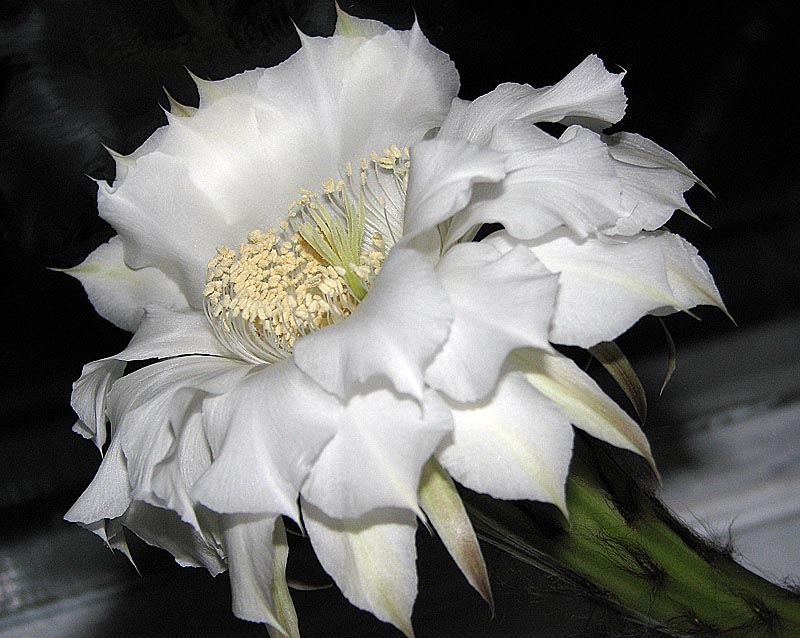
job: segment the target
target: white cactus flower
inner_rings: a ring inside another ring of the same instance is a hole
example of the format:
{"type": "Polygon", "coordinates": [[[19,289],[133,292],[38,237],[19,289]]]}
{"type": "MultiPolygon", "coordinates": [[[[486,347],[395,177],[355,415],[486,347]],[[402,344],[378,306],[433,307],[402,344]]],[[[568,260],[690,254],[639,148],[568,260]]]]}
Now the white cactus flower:
{"type": "Polygon", "coordinates": [[[612,74],[592,55],[555,86],[539,89],[508,83],[469,103],[456,97],[460,81],[451,59],[429,43],[417,25],[404,32],[341,13],[332,37],[301,37],[301,49],[280,65],[215,82],[198,81],[199,108],[174,106],[164,125],[130,156],[118,156],[116,181],[98,184],[98,211],[118,233],[73,270],[100,315],[135,334],[125,351],[87,365],[72,394],[78,431],[104,450],[98,474],[66,516],[127,552],[122,527],[171,552],[180,564],[230,571],[235,615],[267,624],[274,635],[299,635],[284,573],[287,556],[284,516],[306,531],[322,565],[351,602],[412,636],[411,613],[417,590],[414,537],[418,517],[432,522],[471,583],[490,601],[490,590],[474,534],[450,479],[497,498],[543,500],[563,509],[574,427],[652,460],[640,427],[551,343],[586,347],[615,338],[645,314],[687,309],[701,303],[723,306],[707,268],[688,242],[659,229],[676,209],[687,209],[682,194],[698,180],[675,157],[641,136],[599,132],[622,118],[626,103],[620,74],[612,74]],[[504,228],[482,241],[472,241],[480,225],[497,221],[504,228]],[[564,124],[557,138],[535,125],[541,121],[564,124]],[[124,375],[127,361],[157,360],[124,375]]]}

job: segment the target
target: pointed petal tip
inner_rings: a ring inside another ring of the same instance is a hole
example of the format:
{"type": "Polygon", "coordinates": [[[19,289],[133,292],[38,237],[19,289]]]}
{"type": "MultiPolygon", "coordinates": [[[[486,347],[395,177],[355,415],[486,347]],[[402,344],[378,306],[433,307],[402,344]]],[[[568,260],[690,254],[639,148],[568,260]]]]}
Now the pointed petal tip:
{"type": "Polygon", "coordinates": [[[469,583],[488,604],[494,617],[494,603],[491,585],[484,558],[476,534],[452,479],[446,470],[433,455],[424,467],[420,487],[420,500],[440,538],[453,559],[469,583]]]}
{"type": "Polygon", "coordinates": [[[129,167],[135,165],[135,160],[132,155],[125,155],[121,153],[116,151],[104,143],[101,143],[102,146],[115,161],[115,163],[124,165],[129,167]]]}
{"type": "Polygon", "coordinates": [[[679,211],[682,212],[709,229],[712,229],[712,227],[709,223],[704,220],[687,206],[686,207],[680,208],[679,211]]]}
{"type": "Polygon", "coordinates": [[[161,87],[168,99],[169,109],[163,109],[167,114],[180,117],[191,117],[196,112],[197,108],[182,104],[176,100],[166,88],[167,87],[161,87]]]}
{"type": "Polygon", "coordinates": [[[733,316],[729,311],[726,306],[723,300],[719,297],[718,302],[715,306],[723,312],[723,313],[735,327],[739,327],[738,323],[733,316]]]}
{"type": "Polygon", "coordinates": [[[197,89],[201,105],[206,100],[212,99],[219,95],[219,89],[215,86],[216,82],[202,78],[194,73],[188,68],[188,67],[184,67],[197,89]]]}
{"type": "Polygon", "coordinates": [[[645,423],[647,416],[647,402],[645,390],[638,376],[626,356],[614,341],[605,341],[597,344],[589,349],[590,353],[598,360],[614,379],[628,398],[636,413],[641,424],[645,423]]]}
{"type": "Polygon", "coordinates": [[[336,18],[337,16],[336,26],[336,30],[345,35],[354,35],[354,29],[353,22],[350,15],[343,10],[338,0],[335,4],[336,18]]]}
{"type": "Polygon", "coordinates": [[[404,619],[401,621],[392,621],[392,624],[408,638],[415,638],[414,631],[410,619],[404,619]]]}

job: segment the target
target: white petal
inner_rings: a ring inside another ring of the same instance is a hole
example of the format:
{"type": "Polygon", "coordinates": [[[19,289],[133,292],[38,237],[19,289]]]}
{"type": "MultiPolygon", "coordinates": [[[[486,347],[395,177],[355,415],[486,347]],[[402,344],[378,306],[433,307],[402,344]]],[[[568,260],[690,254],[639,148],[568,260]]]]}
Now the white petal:
{"type": "Polygon", "coordinates": [[[621,448],[635,452],[647,459],[655,470],[655,464],[646,437],[637,423],[603,392],[597,384],[570,359],[559,354],[550,354],[534,350],[522,350],[512,356],[514,365],[525,374],[529,383],[559,407],[575,426],[601,440],[621,448]]]}
{"type": "MultiPolygon", "coordinates": [[[[172,448],[176,432],[180,432],[184,423],[198,407],[198,401],[208,394],[215,395],[227,392],[237,384],[251,368],[246,364],[215,357],[180,357],[149,365],[120,379],[113,387],[108,398],[109,417],[115,428],[114,441],[119,441],[125,457],[133,497],[157,505],[161,504],[153,493],[152,479],[155,466],[167,456],[172,448]]],[[[193,459],[194,463],[203,464],[203,457],[193,459]]]]}
{"type": "Polygon", "coordinates": [[[677,209],[693,214],[682,195],[700,180],[672,154],[646,138],[631,133],[619,133],[602,139],[608,144],[608,152],[615,161],[614,167],[623,185],[623,208],[631,213],[618,221],[616,225],[606,231],[608,235],[632,235],[644,230],[656,230],[665,224],[677,209]]]}
{"type": "Polygon", "coordinates": [[[92,439],[101,452],[105,444],[107,433],[106,425],[107,419],[106,407],[107,399],[107,394],[115,381],[121,377],[125,369],[125,362],[116,358],[98,360],[87,364],[83,368],[80,378],[73,383],[71,401],[71,406],[80,419],[72,429],[86,438],[92,439]]]}
{"type": "Polygon", "coordinates": [[[355,520],[339,520],[331,518],[304,501],[302,505],[307,530],[316,554],[325,570],[334,580],[341,591],[352,604],[371,613],[381,620],[391,623],[410,638],[413,634],[411,623],[411,613],[417,590],[415,534],[416,530],[416,518],[410,511],[393,509],[373,512],[355,520]]]}
{"type": "Polygon", "coordinates": [[[176,283],[156,268],[131,269],[125,264],[122,243],[118,236],[114,236],[106,243],[98,247],[79,265],[63,271],[80,281],[95,309],[100,315],[122,329],[133,332],[137,329],[144,315],[145,306],[156,304],[179,310],[188,307],[187,302],[176,283]]]}
{"type": "Polygon", "coordinates": [[[304,499],[330,516],[340,518],[355,518],[373,509],[392,507],[406,508],[419,512],[417,495],[421,470],[445,434],[452,429],[451,415],[433,391],[427,391],[421,407],[414,399],[398,399],[390,390],[382,389],[371,393],[353,396],[338,420],[340,424],[336,434],[317,459],[302,490],[304,499]]]}
{"type": "Polygon", "coordinates": [[[471,196],[474,184],[500,181],[506,174],[504,154],[459,140],[430,140],[419,144],[412,149],[412,166],[406,198],[403,233],[405,243],[434,228],[465,207],[471,196]]]}
{"type": "Polygon", "coordinates": [[[454,223],[460,228],[490,222],[500,222],[510,235],[522,239],[533,239],[563,225],[581,237],[613,224],[628,211],[622,207],[622,186],[606,147],[598,134],[578,126],[569,127],[558,140],[525,122],[509,122],[498,126],[492,138],[491,146],[509,154],[508,175],[499,185],[481,188],[468,208],[454,223]]]}
{"type": "Polygon", "coordinates": [[[86,438],[93,439],[101,451],[106,439],[106,405],[107,395],[113,384],[123,375],[126,361],[143,360],[153,358],[164,358],[187,354],[213,354],[229,356],[229,352],[221,346],[203,315],[193,310],[174,311],[163,307],[153,306],[147,308],[144,319],[127,347],[116,355],[84,365],[81,377],[73,384],[72,405],[80,420],[73,429],[86,438]]]}
{"type": "Polygon", "coordinates": [[[469,488],[498,498],[538,500],[555,504],[566,513],[565,484],[571,457],[573,433],[568,419],[555,404],[532,387],[520,373],[512,372],[505,375],[494,394],[479,404],[460,404],[448,402],[453,414],[454,430],[451,441],[436,454],[442,464],[457,481],[469,488]]]}
{"type": "Polygon", "coordinates": [[[655,236],[659,244],[666,263],[667,275],[673,294],[680,304],[680,308],[690,308],[702,304],[715,306],[728,313],[706,263],[699,255],[697,249],[681,237],[670,233],[661,233],[655,236]]]}
{"type": "Polygon", "coordinates": [[[187,174],[188,166],[195,166],[197,160],[202,164],[214,158],[208,157],[203,161],[198,157],[184,158],[171,156],[161,151],[155,151],[136,160],[135,170],[130,169],[123,181],[118,180],[113,187],[100,186],[98,193],[98,208],[100,215],[116,229],[125,249],[126,262],[133,268],[155,267],[176,282],[190,304],[195,308],[202,308],[202,293],[206,279],[206,266],[219,245],[237,245],[247,231],[227,224],[221,212],[216,210],[216,200],[203,193],[187,174]]]}
{"type": "Polygon", "coordinates": [[[458,74],[449,56],[431,45],[415,21],[410,30],[402,31],[390,30],[365,42],[348,60],[342,84],[341,118],[342,138],[346,143],[341,151],[361,153],[351,157],[355,160],[366,152],[373,149],[380,153],[384,147],[394,143],[401,147],[416,144],[431,129],[439,126],[449,111],[451,101],[459,89],[458,74]],[[356,146],[352,141],[359,140],[360,146],[356,146]]]}
{"type": "Polygon", "coordinates": [[[335,432],[336,415],[341,412],[341,403],[332,395],[328,394],[287,360],[278,364],[256,368],[234,391],[207,401],[204,407],[206,431],[214,460],[211,466],[193,486],[192,497],[214,511],[222,513],[287,514],[299,520],[296,503],[299,490],[319,453],[335,432]]]}
{"type": "Polygon", "coordinates": [[[93,480],[66,514],[64,518],[68,521],[89,525],[103,520],[116,518],[122,515],[131,503],[129,480],[125,461],[119,440],[113,439],[107,451],[93,480]]]}
{"type": "Polygon", "coordinates": [[[113,358],[128,361],[170,357],[187,354],[197,354],[216,355],[222,357],[230,357],[231,353],[221,345],[204,314],[195,310],[174,311],[160,306],[148,306],[146,310],[144,320],[124,351],[113,358]]]}
{"type": "Polygon", "coordinates": [[[227,515],[225,519],[224,542],[229,566],[233,601],[232,606],[235,615],[249,621],[265,623],[277,628],[288,638],[299,638],[296,615],[286,587],[285,570],[288,549],[283,523],[272,516],[227,515]]]}
{"type": "Polygon", "coordinates": [[[184,522],[172,511],[137,501],[134,501],[121,519],[122,523],[148,544],[159,547],[169,552],[181,566],[204,567],[214,576],[226,570],[215,539],[213,535],[205,536],[199,532],[192,526],[184,522]]]}
{"type": "Polygon", "coordinates": [[[549,349],[548,334],[557,291],[557,277],[548,272],[528,250],[520,246],[502,255],[492,246],[482,243],[468,243],[454,246],[435,267],[446,291],[455,316],[447,341],[425,373],[426,383],[458,401],[471,402],[483,398],[494,389],[505,358],[515,348],[527,346],[549,349]]]}
{"type": "MultiPolygon", "coordinates": [[[[587,348],[600,342],[613,340],[646,314],[667,309],[681,310],[686,308],[673,292],[668,278],[665,258],[662,252],[663,237],[643,234],[632,238],[589,239],[579,242],[568,236],[551,235],[537,242],[526,243],[541,262],[552,272],[559,274],[559,290],[551,332],[551,341],[566,345],[575,345],[587,348]]],[[[515,244],[499,235],[488,241],[499,248],[504,242],[508,248],[515,244]]]]}
{"type": "Polygon", "coordinates": [[[420,400],[423,392],[423,373],[446,338],[453,316],[445,292],[431,266],[411,250],[395,247],[390,253],[369,293],[347,320],[306,336],[295,343],[294,358],[296,365],[329,391],[343,398],[355,392],[355,385],[373,379],[388,379],[398,392],[409,394],[420,400]]]}
{"type": "Polygon", "coordinates": [[[211,464],[211,451],[204,432],[202,416],[199,411],[191,414],[181,423],[172,423],[173,435],[170,446],[162,460],[154,466],[152,477],[152,499],[158,504],[177,513],[183,521],[200,531],[201,525],[197,517],[196,504],[191,498],[189,493],[192,486],[211,464]]]}
{"type": "Polygon", "coordinates": [[[440,137],[465,139],[478,144],[488,144],[494,125],[506,120],[524,120],[534,122],[563,122],[582,121],[593,128],[601,129],[620,120],[625,113],[626,99],[621,84],[624,73],[612,74],[606,71],[601,60],[596,55],[590,55],[562,80],[553,86],[536,90],[527,85],[502,84],[492,91],[468,104],[460,103],[453,109],[439,132],[440,137]]]}

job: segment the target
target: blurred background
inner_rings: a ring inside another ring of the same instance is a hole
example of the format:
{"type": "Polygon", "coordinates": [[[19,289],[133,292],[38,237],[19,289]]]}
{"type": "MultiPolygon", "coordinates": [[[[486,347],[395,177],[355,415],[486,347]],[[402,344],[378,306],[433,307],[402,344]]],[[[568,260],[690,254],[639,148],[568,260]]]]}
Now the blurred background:
{"type": "MultiPolygon", "coordinates": [[[[624,67],[628,112],[616,129],[640,133],[675,153],[712,189],[713,196],[695,187],[687,199],[708,227],[678,213],[668,226],[694,243],[708,262],[737,326],[713,309],[700,308],[701,321],[677,314],[665,320],[677,347],[677,371],[661,397],[658,392],[667,366],[667,346],[659,322],[645,319],[619,342],[642,377],[651,402],[647,430],[664,477],[664,501],[700,531],[729,541],[747,565],[774,580],[796,582],[800,575],[797,537],[800,530],[800,274],[796,258],[800,239],[800,142],[793,106],[796,44],[782,3],[754,3],[728,11],[712,3],[644,5],[632,13],[608,4],[529,3],[524,15],[516,2],[477,3],[469,9],[456,0],[344,2],[344,10],[406,29],[416,17],[432,43],[451,55],[462,77],[461,97],[471,100],[507,80],[543,86],[557,82],[589,53],[598,53],[611,71],[624,67]]],[[[3,382],[0,388],[0,636],[264,636],[263,628],[233,619],[226,577],[177,568],[166,554],[137,543],[133,549],[140,573],[87,532],[60,521],[65,511],[88,483],[100,461],[95,448],[70,430],[75,418],[69,406],[70,390],[84,363],[120,351],[130,336],[97,317],[77,281],[51,269],[73,266],[113,233],[96,215],[94,179],[113,179],[114,166],[103,146],[129,154],[164,122],[165,88],[181,103],[194,104],[197,98],[186,68],[202,78],[220,79],[253,67],[276,65],[299,47],[294,24],[308,34],[330,34],[335,15],[328,1],[162,0],[112,1],[6,0],[0,11],[0,250],[5,294],[0,336],[3,382]]],[[[605,611],[486,549],[498,606],[495,620],[450,564],[436,540],[420,534],[420,595],[414,616],[417,636],[596,636],[638,634],[605,611]]],[[[304,636],[397,636],[395,631],[347,605],[334,589],[295,595],[304,636]]]]}

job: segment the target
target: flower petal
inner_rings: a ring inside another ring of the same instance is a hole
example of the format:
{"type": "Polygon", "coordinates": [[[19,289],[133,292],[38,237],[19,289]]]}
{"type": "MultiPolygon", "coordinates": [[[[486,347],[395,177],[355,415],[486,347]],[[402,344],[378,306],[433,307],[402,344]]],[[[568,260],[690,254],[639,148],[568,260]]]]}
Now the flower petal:
{"type": "Polygon", "coordinates": [[[411,613],[417,591],[416,556],[415,540],[416,520],[413,512],[397,509],[374,511],[356,520],[332,519],[308,503],[302,502],[304,521],[315,552],[325,570],[334,580],[341,591],[352,604],[373,614],[379,619],[392,624],[408,637],[412,638],[411,613]]]}
{"type": "Polygon", "coordinates": [[[232,604],[234,615],[249,621],[266,623],[278,629],[288,638],[300,638],[296,615],[286,584],[285,570],[288,548],[284,527],[281,520],[273,516],[227,515],[225,519],[223,538],[229,566],[233,600],[232,604]]]}
{"type": "Polygon", "coordinates": [[[145,318],[125,349],[113,358],[129,361],[157,358],[163,359],[169,357],[190,354],[214,355],[231,358],[231,353],[220,342],[203,313],[190,309],[176,311],[160,306],[150,306],[145,309],[145,318]]]}
{"type": "Polygon", "coordinates": [[[130,487],[125,459],[118,439],[113,438],[93,480],[65,515],[65,520],[89,526],[105,519],[113,519],[121,516],[127,509],[131,502],[130,487]]]}
{"type": "Polygon", "coordinates": [[[356,518],[373,509],[391,507],[406,508],[420,513],[417,496],[421,470],[445,434],[452,430],[450,412],[433,391],[425,391],[421,407],[413,398],[399,398],[389,390],[381,389],[368,394],[353,396],[338,419],[338,431],[316,460],[302,491],[305,500],[334,518],[356,518]]]}
{"type": "Polygon", "coordinates": [[[623,449],[630,450],[644,457],[656,471],[649,444],[639,425],[600,389],[598,385],[570,359],[559,354],[550,354],[536,350],[528,349],[517,351],[512,357],[513,366],[523,372],[528,382],[543,395],[555,403],[576,427],[601,440],[623,449]]]}
{"type": "Polygon", "coordinates": [[[502,255],[492,246],[482,243],[468,243],[456,246],[443,256],[435,268],[453,308],[455,316],[447,341],[425,373],[425,379],[428,384],[460,402],[476,401],[488,395],[495,386],[506,355],[515,348],[527,346],[549,349],[548,333],[557,292],[557,277],[548,272],[528,250],[520,246],[502,255]]]}
{"type": "Polygon", "coordinates": [[[416,145],[412,151],[412,166],[406,198],[403,233],[403,243],[406,244],[450,218],[468,203],[474,184],[496,182],[506,175],[506,158],[504,154],[459,140],[429,140],[416,145]]]}
{"type": "MultiPolygon", "coordinates": [[[[154,494],[152,480],[155,466],[169,454],[175,440],[175,432],[180,433],[185,422],[198,407],[198,401],[207,395],[223,394],[235,387],[250,370],[250,366],[241,362],[215,357],[194,356],[171,359],[146,366],[118,380],[108,395],[108,415],[115,428],[114,441],[119,441],[125,457],[133,498],[157,505],[163,504],[154,494]]],[[[197,464],[201,464],[207,454],[192,460],[197,464]]]]}
{"type": "Polygon", "coordinates": [[[226,223],[225,217],[216,208],[216,200],[200,190],[187,173],[187,167],[195,164],[185,158],[168,155],[159,150],[144,155],[136,161],[135,170],[129,170],[125,178],[117,181],[113,187],[101,185],[98,192],[98,208],[100,215],[116,229],[125,249],[126,262],[134,269],[155,267],[164,273],[179,286],[191,306],[198,309],[202,308],[202,294],[206,278],[206,265],[219,245],[234,245],[242,240],[243,233],[241,228],[226,223]]]}
{"type": "MultiPolygon", "coordinates": [[[[685,300],[677,298],[669,281],[664,249],[670,242],[668,233],[604,239],[589,239],[579,242],[566,235],[554,235],[526,244],[550,271],[559,274],[559,290],[551,332],[551,341],[566,345],[575,345],[587,348],[601,342],[613,340],[647,313],[686,310],[685,300]]],[[[515,243],[501,233],[487,241],[501,249],[510,249],[515,243]]]]}
{"type": "Polygon", "coordinates": [[[178,310],[188,308],[188,303],[175,282],[157,268],[145,268],[134,270],[128,267],[124,261],[122,240],[115,235],[106,243],[99,246],[79,265],[63,271],[79,280],[98,314],[120,328],[134,333],[143,319],[145,306],[156,304],[178,310]]]}
{"type": "Polygon", "coordinates": [[[682,195],[694,185],[700,183],[697,177],[675,156],[648,139],[638,135],[627,133],[618,133],[603,138],[614,161],[615,170],[623,184],[622,206],[631,213],[620,220],[611,228],[605,231],[608,235],[633,235],[645,230],[656,230],[665,224],[677,209],[694,215],[682,195]]]}
{"type": "Polygon", "coordinates": [[[151,486],[152,492],[151,499],[161,506],[177,513],[181,519],[199,531],[201,527],[196,510],[196,504],[191,498],[189,493],[192,486],[211,464],[211,451],[203,427],[202,414],[198,411],[192,413],[183,422],[173,423],[171,429],[173,434],[170,446],[163,458],[153,467],[151,486]]]}
{"type": "Polygon", "coordinates": [[[498,126],[492,138],[491,146],[509,154],[508,175],[499,185],[480,188],[467,210],[457,217],[454,226],[464,229],[479,223],[500,222],[511,236],[521,239],[533,239],[563,225],[580,237],[612,225],[629,212],[622,205],[622,186],[604,143],[596,133],[578,126],[569,127],[558,140],[525,122],[509,122],[498,126]]]}
{"type": "Polygon", "coordinates": [[[590,55],[557,84],[547,88],[535,89],[527,85],[505,83],[470,103],[456,102],[440,130],[439,136],[443,138],[461,138],[477,144],[488,144],[495,125],[505,120],[524,120],[532,122],[549,122],[582,123],[594,129],[602,129],[620,120],[625,113],[626,99],[621,83],[624,73],[612,74],[606,71],[601,60],[595,55],[590,55]]]}
{"type": "Polygon", "coordinates": [[[458,482],[469,488],[498,498],[538,500],[553,503],[566,513],[565,484],[571,457],[573,433],[568,419],[555,404],[531,386],[521,374],[512,371],[504,376],[493,395],[478,404],[460,404],[448,402],[453,415],[454,429],[451,441],[440,449],[437,455],[441,463],[458,482]]]}
{"type": "Polygon", "coordinates": [[[112,358],[90,362],[83,367],[81,375],[78,380],[73,383],[71,401],[71,406],[79,418],[72,430],[86,438],[92,440],[101,452],[106,442],[107,432],[106,426],[107,420],[106,405],[108,392],[116,380],[120,378],[124,372],[126,364],[123,360],[112,358]]]}
{"type": "Polygon", "coordinates": [[[226,570],[214,533],[205,535],[183,521],[172,511],[138,501],[134,501],[119,521],[130,530],[147,543],[161,548],[169,552],[180,566],[205,567],[214,576],[226,570]]]}
{"type": "Polygon", "coordinates": [[[116,355],[84,365],[81,377],[73,384],[72,407],[80,419],[73,429],[86,438],[92,439],[101,451],[106,439],[106,407],[107,395],[113,385],[122,375],[127,361],[164,358],[187,354],[214,354],[226,357],[231,354],[221,346],[203,315],[193,310],[174,311],[164,307],[152,306],[147,308],[143,321],[127,347],[116,355]]]}
{"type": "Polygon", "coordinates": [[[385,33],[369,39],[353,53],[347,63],[342,83],[340,128],[343,145],[342,151],[356,154],[349,156],[354,160],[373,149],[379,152],[393,143],[401,147],[418,143],[429,130],[439,126],[447,115],[452,100],[460,90],[458,74],[450,57],[430,44],[416,21],[409,30],[401,31],[389,30],[385,33]]]}
{"type": "Polygon", "coordinates": [[[375,379],[388,379],[398,392],[409,394],[421,401],[424,387],[423,374],[446,338],[452,319],[452,312],[445,292],[431,266],[414,251],[397,246],[392,249],[369,293],[347,320],[304,337],[295,344],[294,360],[298,366],[324,388],[342,398],[347,398],[356,384],[375,379]]]}
{"type": "Polygon", "coordinates": [[[341,404],[334,396],[327,393],[288,360],[281,363],[255,368],[235,390],[206,401],[204,408],[206,433],[214,460],[211,466],[195,484],[191,492],[192,498],[218,513],[287,514],[299,521],[296,502],[299,490],[320,451],[335,433],[336,416],[341,410],[341,404]]]}
{"type": "Polygon", "coordinates": [[[700,257],[696,248],[680,236],[669,233],[662,233],[657,236],[666,263],[667,275],[673,294],[683,308],[689,308],[702,304],[715,306],[721,310],[730,317],[705,261],[700,257]]]}
{"type": "Polygon", "coordinates": [[[491,585],[479,543],[471,522],[460,496],[449,474],[444,470],[435,457],[431,457],[424,467],[419,492],[420,503],[430,523],[434,527],[446,548],[470,584],[489,605],[494,615],[494,606],[491,585]]]}

